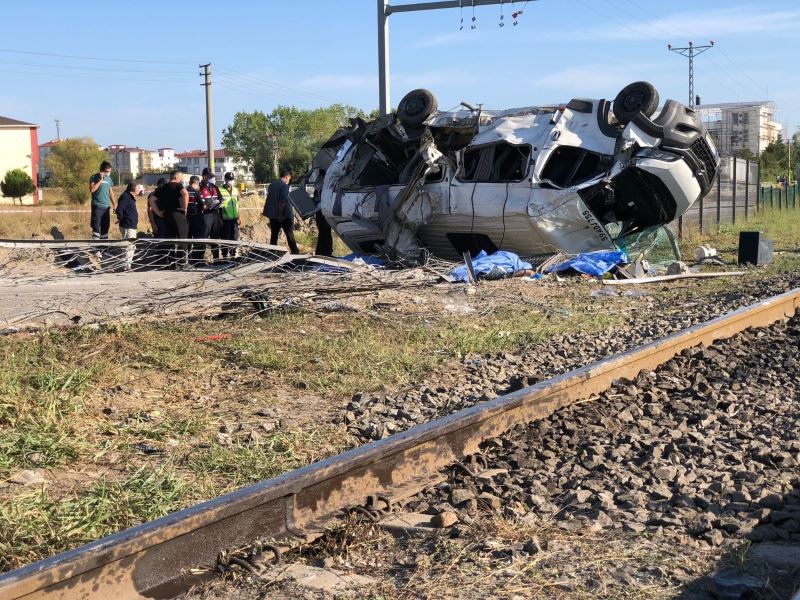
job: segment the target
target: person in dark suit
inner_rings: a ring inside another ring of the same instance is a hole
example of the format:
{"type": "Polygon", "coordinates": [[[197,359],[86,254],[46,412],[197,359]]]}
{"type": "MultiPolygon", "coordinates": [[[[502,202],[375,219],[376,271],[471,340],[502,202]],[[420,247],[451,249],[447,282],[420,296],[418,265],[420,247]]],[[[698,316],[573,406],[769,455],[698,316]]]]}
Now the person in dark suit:
{"type": "Polygon", "coordinates": [[[285,168],[281,173],[281,178],[273,182],[269,186],[263,211],[263,215],[269,218],[269,224],[271,233],[270,244],[277,244],[280,232],[283,231],[287,239],[287,243],[292,254],[300,254],[293,233],[293,211],[289,199],[289,184],[292,178],[292,172],[285,168]]]}

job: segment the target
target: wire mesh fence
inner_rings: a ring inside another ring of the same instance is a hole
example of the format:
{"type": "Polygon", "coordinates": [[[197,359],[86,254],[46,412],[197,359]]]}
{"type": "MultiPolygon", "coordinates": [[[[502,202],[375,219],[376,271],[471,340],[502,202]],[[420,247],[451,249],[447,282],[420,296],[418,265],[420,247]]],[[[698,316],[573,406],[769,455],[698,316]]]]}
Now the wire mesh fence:
{"type": "Polygon", "coordinates": [[[698,200],[674,225],[679,237],[694,231],[702,233],[717,229],[724,224],[734,224],[741,221],[746,221],[752,216],[765,208],[783,210],[797,208],[798,184],[780,184],[764,185],[760,178],[758,163],[746,159],[731,157],[723,157],[720,169],[713,186],[706,195],[698,200]]]}
{"type": "Polygon", "coordinates": [[[243,241],[197,240],[172,240],[141,238],[134,240],[28,240],[22,241],[0,240],[0,332],[50,325],[121,322],[144,318],[186,319],[223,314],[256,315],[297,310],[331,312],[360,309],[353,299],[382,290],[425,286],[445,279],[453,265],[433,259],[418,269],[396,269],[390,264],[377,268],[362,261],[350,261],[305,255],[290,255],[285,248],[243,241]]]}

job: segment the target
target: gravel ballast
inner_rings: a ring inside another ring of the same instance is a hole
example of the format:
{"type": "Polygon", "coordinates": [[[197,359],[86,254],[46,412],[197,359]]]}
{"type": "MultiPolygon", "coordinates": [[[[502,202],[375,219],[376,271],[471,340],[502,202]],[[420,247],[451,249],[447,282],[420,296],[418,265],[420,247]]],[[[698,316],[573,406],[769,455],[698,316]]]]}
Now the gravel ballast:
{"type": "Polygon", "coordinates": [[[517,353],[504,353],[492,356],[465,356],[457,380],[446,384],[427,382],[399,393],[383,394],[358,394],[353,397],[340,419],[347,427],[349,433],[362,442],[381,439],[417,425],[516,390],[701,323],[734,310],[800,286],[800,275],[783,274],[768,279],[748,282],[739,287],[720,292],[698,301],[689,301],[677,307],[655,294],[650,307],[637,316],[625,328],[614,328],[598,334],[574,334],[553,336],[547,342],[526,348],[517,353]]]}

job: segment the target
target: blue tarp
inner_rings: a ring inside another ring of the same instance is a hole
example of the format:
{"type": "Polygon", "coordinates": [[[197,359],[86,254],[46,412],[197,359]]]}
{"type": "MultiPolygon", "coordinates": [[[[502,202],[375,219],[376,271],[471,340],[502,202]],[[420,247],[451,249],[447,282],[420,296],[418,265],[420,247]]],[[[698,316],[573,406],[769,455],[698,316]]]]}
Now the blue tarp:
{"type": "Polygon", "coordinates": [[[551,268],[548,272],[562,272],[569,269],[592,276],[601,277],[617,265],[629,263],[628,258],[625,252],[621,250],[609,251],[604,250],[585,253],[580,254],[551,268]]]}
{"type": "Polygon", "coordinates": [[[368,265],[378,266],[382,266],[386,263],[381,259],[373,256],[354,253],[341,257],[337,257],[341,260],[345,260],[351,262],[357,259],[361,259],[364,263],[368,265]]]}
{"type": "MultiPolygon", "coordinates": [[[[476,277],[480,279],[498,279],[509,276],[521,270],[532,269],[532,264],[521,260],[518,255],[510,252],[502,251],[498,251],[490,255],[482,250],[472,261],[476,277]]],[[[462,265],[452,270],[450,274],[454,281],[464,282],[468,281],[467,269],[466,265],[462,265]]]]}

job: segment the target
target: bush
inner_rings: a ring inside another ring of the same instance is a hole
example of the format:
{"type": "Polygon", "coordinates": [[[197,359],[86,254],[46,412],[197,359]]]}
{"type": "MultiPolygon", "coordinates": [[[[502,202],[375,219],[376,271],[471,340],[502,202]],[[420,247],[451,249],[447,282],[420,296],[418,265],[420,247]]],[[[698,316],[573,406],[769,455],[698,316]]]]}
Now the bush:
{"type": "Polygon", "coordinates": [[[47,169],[53,174],[55,184],[62,187],[65,194],[70,202],[83,204],[90,199],[89,182],[90,177],[97,172],[101,162],[107,159],[106,153],[90,138],[71,138],[60,142],[55,146],[46,160],[47,169]]]}
{"type": "Polygon", "coordinates": [[[35,189],[34,183],[31,177],[21,169],[14,169],[7,172],[4,179],[0,184],[0,190],[4,196],[19,200],[21,205],[23,197],[33,193],[35,189]]]}

